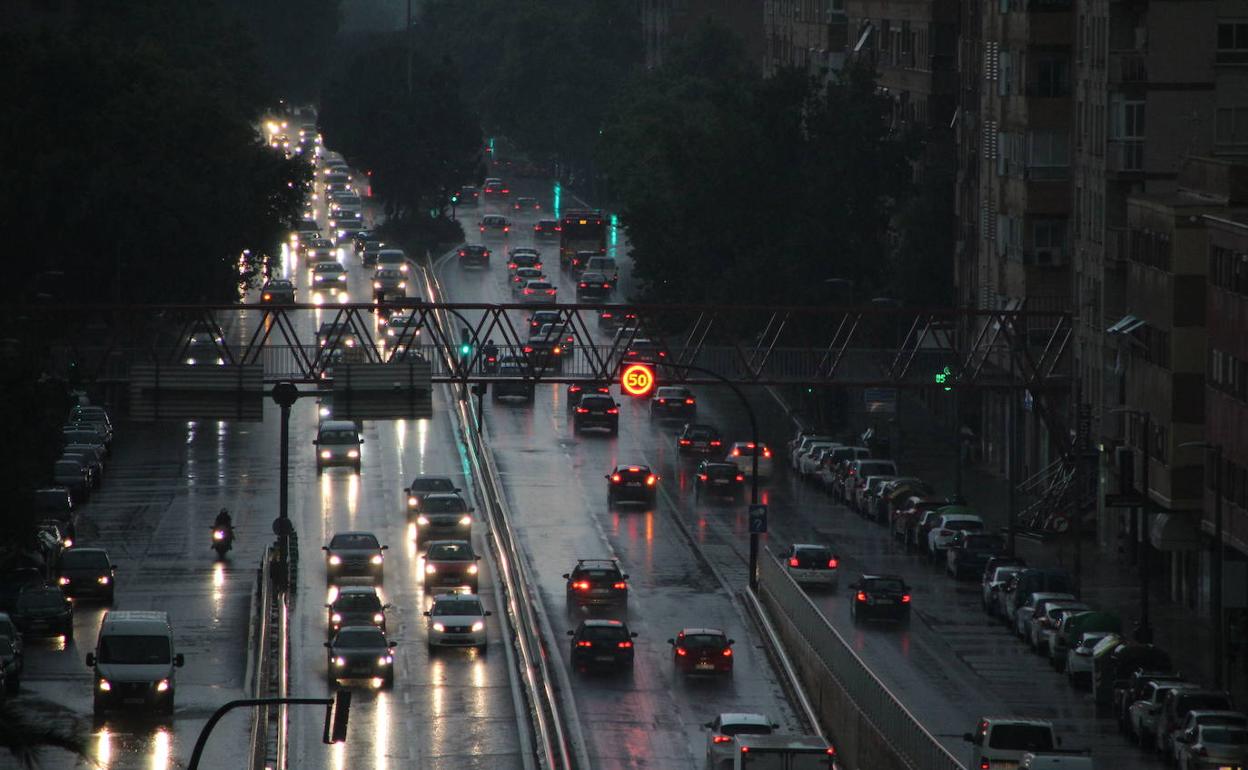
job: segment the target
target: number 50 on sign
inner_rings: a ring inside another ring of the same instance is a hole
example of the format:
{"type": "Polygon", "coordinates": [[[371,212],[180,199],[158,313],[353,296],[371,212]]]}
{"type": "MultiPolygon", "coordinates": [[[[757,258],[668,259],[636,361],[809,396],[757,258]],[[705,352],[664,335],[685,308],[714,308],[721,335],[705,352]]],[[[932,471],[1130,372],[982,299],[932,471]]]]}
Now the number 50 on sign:
{"type": "Polygon", "coordinates": [[[637,397],[648,396],[653,390],[655,386],[655,376],[653,368],[649,365],[640,363],[634,363],[625,367],[621,373],[620,381],[622,390],[627,394],[637,397]]]}

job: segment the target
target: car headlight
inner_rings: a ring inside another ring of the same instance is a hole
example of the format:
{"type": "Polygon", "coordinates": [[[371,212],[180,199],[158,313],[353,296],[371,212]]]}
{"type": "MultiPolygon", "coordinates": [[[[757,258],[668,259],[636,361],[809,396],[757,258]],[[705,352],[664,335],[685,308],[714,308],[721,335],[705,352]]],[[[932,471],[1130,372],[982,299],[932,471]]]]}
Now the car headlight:
{"type": "Polygon", "coordinates": [[[459,521],[459,526],[469,527],[472,523],[472,519],[470,515],[464,515],[459,521]]]}
{"type": "Polygon", "coordinates": [[[105,692],[111,691],[111,685],[108,680],[104,679],[99,679],[97,685],[99,690],[105,692]]]}
{"type": "Polygon", "coordinates": [[[359,450],[352,449],[347,452],[349,458],[354,459],[359,457],[359,450]]]}
{"type": "Polygon", "coordinates": [[[405,289],[406,287],[406,281],[400,281],[398,284],[398,288],[401,289],[405,289]]]}
{"type": "Polygon", "coordinates": [[[374,565],[381,565],[383,562],[383,558],[382,554],[376,554],[371,557],[370,562],[374,565]]]}
{"type": "MultiPolygon", "coordinates": [[[[97,578],[97,583],[101,585],[108,585],[110,582],[110,576],[101,576],[97,578]]],[[[68,581],[66,578],[66,584],[68,581]]]]}
{"type": "Polygon", "coordinates": [[[435,574],[437,571],[435,564],[426,564],[425,569],[426,574],[435,574]]]}
{"type": "Polygon", "coordinates": [[[328,450],[321,450],[321,459],[330,459],[332,453],[328,450]]]}
{"type": "Polygon", "coordinates": [[[331,410],[326,406],[321,406],[319,411],[320,417],[327,417],[331,414],[331,410]]]}
{"type": "Polygon", "coordinates": [[[390,665],[393,661],[393,657],[390,655],[385,655],[378,658],[378,665],[390,665]]]}
{"type": "Polygon", "coordinates": [[[439,632],[445,632],[445,625],[439,622],[436,622],[432,624],[433,630],[439,632]]]}
{"type": "Polygon", "coordinates": [[[329,556],[328,561],[329,564],[334,566],[341,565],[342,561],[341,557],[335,554],[329,556]]]}
{"type": "Polygon", "coordinates": [[[195,363],[195,359],[193,358],[187,358],[185,362],[186,364],[190,365],[194,365],[195,363]]]}
{"type": "Polygon", "coordinates": [[[414,496],[409,496],[408,503],[409,507],[417,507],[419,504],[419,499],[414,496]]]}
{"type": "Polygon", "coordinates": [[[344,657],[339,656],[334,659],[335,665],[341,667],[346,665],[346,661],[344,657]]]}
{"type": "Polygon", "coordinates": [[[338,613],[333,613],[331,616],[331,622],[336,624],[342,622],[342,616],[338,613]]]}
{"type": "Polygon", "coordinates": [[[470,628],[474,632],[479,632],[484,630],[485,625],[483,621],[475,621],[470,628]]]}
{"type": "Polygon", "coordinates": [[[381,613],[375,613],[373,617],[373,622],[376,624],[380,624],[384,622],[384,615],[381,613]]]}
{"type": "Polygon", "coordinates": [[[374,281],[373,286],[376,289],[381,289],[381,282],[379,281],[374,281]]]}
{"type": "Polygon", "coordinates": [[[63,548],[69,548],[73,547],[74,543],[73,539],[66,537],[63,542],[63,548]]]}
{"type": "Polygon", "coordinates": [[[429,520],[427,517],[422,515],[417,518],[417,522],[418,526],[428,526],[429,520]]]}
{"type": "Polygon", "coordinates": [[[58,578],[58,584],[62,586],[68,585],[70,582],[70,578],[62,576],[58,578]]]}
{"type": "Polygon", "coordinates": [[[155,688],[157,692],[165,692],[169,690],[170,684],[168,679],[162,679],[157,683],[155,688]]]}
{"type": "Polygon", "coordinates": [[[474,575],[478,573],[478,566],[475,564],[470,564],[467,569],[467,574],[474,575]]]}

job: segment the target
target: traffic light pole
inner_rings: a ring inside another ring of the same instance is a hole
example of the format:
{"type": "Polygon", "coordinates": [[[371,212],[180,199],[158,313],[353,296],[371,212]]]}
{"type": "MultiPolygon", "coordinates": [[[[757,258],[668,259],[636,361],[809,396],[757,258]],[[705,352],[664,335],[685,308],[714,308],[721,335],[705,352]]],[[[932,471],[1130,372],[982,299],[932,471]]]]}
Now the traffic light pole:
{"type": "Polygon", "coordinates": [[[318,698],[278,697],[234,700],[223,704],[214,712],[201,729],[194,746],[186,770],[198,770],[199,763],[208,738],[215,726],[228,712],[237,708],[270,705],[327,705],[326,732],[323,742],[330,743],[345,742],[345,732],[350,701],[350,690],[338,691],[335,698],[318,698]]]}

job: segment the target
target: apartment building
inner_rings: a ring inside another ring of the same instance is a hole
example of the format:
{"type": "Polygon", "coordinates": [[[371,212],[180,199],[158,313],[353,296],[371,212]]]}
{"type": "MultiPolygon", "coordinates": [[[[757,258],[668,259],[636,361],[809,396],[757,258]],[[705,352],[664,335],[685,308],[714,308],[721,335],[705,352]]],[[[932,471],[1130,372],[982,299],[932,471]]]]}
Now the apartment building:
{"type": "Polygon", "coordinates": [[[839,69],[844,60],[847,42],[845,0],[763,0],[763,73],[769,76],[784,67],[803,67],[815,74],[824,74],[839,69]]]}

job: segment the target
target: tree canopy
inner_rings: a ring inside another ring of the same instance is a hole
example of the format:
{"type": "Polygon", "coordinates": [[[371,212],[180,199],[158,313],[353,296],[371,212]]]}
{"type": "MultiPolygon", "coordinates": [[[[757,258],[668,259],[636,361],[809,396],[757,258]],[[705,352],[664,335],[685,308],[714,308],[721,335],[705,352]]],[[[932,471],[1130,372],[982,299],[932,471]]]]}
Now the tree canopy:
{"type": "Polygon", "coordinates": [[[57,287],[57,301],[162,300],[168,301],[233,300],[299,213],[308,167],[269,151],[256,131],[257,117],[270,92],[255,74],[255,52],[228,15],[212,4],[167,3],[156,0],[113,0],[79,4],[68,18],[12,26],[0,32],[0,98],[7,107],[0,145],[6,172],[0,176],[0,219],[6,226],[14,271],[4,290],[11,299],[25,294],[39,273],[55,270],[64,274],[57,287]]]}
{"type": "Polygon", "coordinates": [[[853,67],[826,85],[799,71],[785,71],[766,79],[749,65],[738,40],[721,27],[705,23],[676,48],[665,67],[636,77],[615,100],[600,145],[600,156],[629,237],[642,299],[649,301],[815,304],[830,300],[827,279],[850,278],[860,287],[877,288],[887,283],[888,227],[899,199],[908,193],[912,144],[889,137],[886,102],[876,94],[872,73],[853,67]]]}

